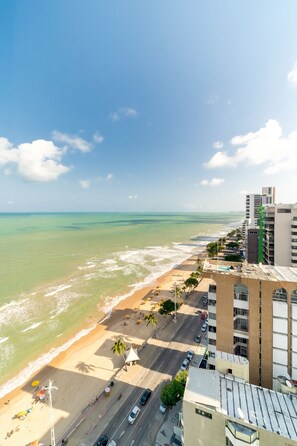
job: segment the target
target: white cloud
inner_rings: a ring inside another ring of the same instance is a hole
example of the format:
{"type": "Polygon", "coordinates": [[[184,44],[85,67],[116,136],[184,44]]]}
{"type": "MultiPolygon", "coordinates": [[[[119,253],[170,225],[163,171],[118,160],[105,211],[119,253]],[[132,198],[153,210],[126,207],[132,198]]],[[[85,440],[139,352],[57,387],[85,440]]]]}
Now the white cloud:
{"type": "Polygon", "coordinates": [[[138,199],[138,195],[129,195],[128,198],[130,200],[134,200],[138,199]]]}
{"type": "Polygon", "coordinates": [[[6,203],[9,205],[13,205],[14,203],[14,202],[10,200],[6,203]]]}
{"type": "Polygon", "coordinates": [[[37,140],[30,143],[26,143],[18,145],[18,171],[21,176],[27,180],[32,181],[38,181],[45,182],[55,180],[62,174],[68,172],[70,168],[59,163],[64,152],[54,145],[53,141],[37,140]]]}
{"type": "Polygon", "coordinates": [[[139,115],[138,114],[137,110],[130,107],[121,107],[123,108],[119,108],[116,112],[111,112],[110,116],[112,121],[115,122],[121,120],[119,119],[131,118],[135,118],[139,115]]]}
{"type": "Polygon", "coordinates": [[[224,145],[222,141],[217,141],[213,143],[213,148],[217,149],[221,149],[224,145]]]}
{"type": "Polygon", "coordinates": [[[290,83],[297,85],[297,62],[296,62],[293,67],[291,71],[288,73],[287,78],[290,83]]]}
{"type": "Polygon", "coordinates": [[[92,144],[81,138],[80,136],[76,135],[71,135],[57,131],[56,130],[52,132],[52,136],[55,141],[59,142],[64,143],[72,148],[80,150],[82,152],[88,152],[92,149],[92,144]]]}
{"type": "Polygon", "coordinates": [[[293,132],[286,137],[282,136],[282,129],[278,121],[270,119],[265,126],[254,132],[250,132],[245,135],[236,136],[230,140],[233,146],[241,145],[232,156],[225,152],[218,152],[203,166],[209,169],[223,167],[236,167],[241,164],[248,166],[259,165],[263,165],[263,173],[268,174],[275,174],[282,171],[297,170],[297,131],[293,132]]]}
{"type": "Polygon", "coordinates": [[[218,186],[224,183],[225,181],[224,179],[220,178],[213,178],[210,180],[203,180],[201,181],[201,185],[205,186],[209,186],[213,187],[218,186]]]}
{"type": "Polygon", "coordinates": [[[93,139],[95,143],[100,144],[104,141],[104,137],[98,132],[97,132],[93,135],[93,139]]]}
{"type": "Polygon", "coordinates": [[[86,189],[90,187],[91,183],[91,180],[79,180],[79,183],[82,189],[86,189]]]}
{"type": "Polygon", "coordinates": [[[114,176],[112,173],[110,173],[106,176],[106,180],[110,181],[113,180],[114,176]]]}
{"type": "Polygon", "coordinates": [[[65,152],[64,150],[56,147],[52,141],[40,140],[36,140],[31,143],[25,143],[21,144],[17,147],[15,147],[5,138],[0,138],[0,166],[5,166],[4,175],[11,175],[16,172],[14,167],[16,167],[18,174],[25,179],[29,181],[37,181],[44,182],[56,180],[61,174],[68,172],[70,168],[61,164],[60,161],[65,152]]]}

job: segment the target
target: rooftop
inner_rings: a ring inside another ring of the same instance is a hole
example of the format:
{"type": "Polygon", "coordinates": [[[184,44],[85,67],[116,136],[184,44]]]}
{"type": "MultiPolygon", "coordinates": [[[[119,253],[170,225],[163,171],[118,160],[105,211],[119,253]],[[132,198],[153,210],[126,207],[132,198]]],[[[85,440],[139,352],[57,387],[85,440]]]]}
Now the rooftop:
{"type": "Polygon", "coordinates": [[[248,359],[242,356],[216,350],[216,357],[227,361],[237,363],[246,365],[249,362],[248,359]]]}
{"type": "Polygon", "coordinates": [[[225,375],[216,371],[208,370],[203,370],[190,367],[188,380],[184,397],[185,400],[201,405],[206,405],[210,408],[238,420],[238,422],[244,423],[264,429],[291,439],[297,440],[297,396],[292,394],[285,394],[253,385],[237,379],[229,375],[225,375]]]}
{"type": "Polygon", "coordinates": [[[259,265],[244,263],[232,262],[228,262],[221,260],[214,260],[206,259],[203,268],[204,272],[213,272],[221,274],[234,275],[255,279],[263,280],[278,281],[297,282],[297,268],[281,266],[263,265],[259,264],[259,265]]]}

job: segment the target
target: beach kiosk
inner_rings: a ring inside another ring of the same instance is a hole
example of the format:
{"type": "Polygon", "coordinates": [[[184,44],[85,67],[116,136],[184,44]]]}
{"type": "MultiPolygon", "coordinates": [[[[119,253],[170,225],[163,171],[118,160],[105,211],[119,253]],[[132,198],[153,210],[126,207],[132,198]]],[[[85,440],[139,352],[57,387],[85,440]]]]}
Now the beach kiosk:
{"type": "Polygon", "coordinates": [[[125,355],[125,364],[127,365],[136,364],[136,362],[140,359],[138,355],[137,350],[133,349],[132,344],[129,350],[125,355]]]}

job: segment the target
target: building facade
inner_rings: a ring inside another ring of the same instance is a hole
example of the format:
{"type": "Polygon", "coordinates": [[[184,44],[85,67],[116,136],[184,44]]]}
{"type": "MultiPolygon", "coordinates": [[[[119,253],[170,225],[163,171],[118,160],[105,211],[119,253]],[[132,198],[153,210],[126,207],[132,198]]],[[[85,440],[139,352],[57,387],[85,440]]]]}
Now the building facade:
{"type": "Polygon", "coordinates": [[[209,367],[214,369],[217,350],[246,357],[249,361],[249,374],[251,383],[269,388],[277,388],[278,384],[277,378],[281,375],[287,376],[297,381],[297,269],[284,267],[272,267],[261,265],[248,265],[239,267],[228,262],[207,261],[204,266],[204,277],[211,279],[209,286],[208,299],[209,325],[208,329],[209,349],[209,367]]]}
{"type": "Polygon", "coordinates": [[[276,265],[297,267],[297,204],[275,204],[273,205],[267,205],[261,208],[259,218],[260,222],[259,237],[259,261],[268,265],[276,265]]]}

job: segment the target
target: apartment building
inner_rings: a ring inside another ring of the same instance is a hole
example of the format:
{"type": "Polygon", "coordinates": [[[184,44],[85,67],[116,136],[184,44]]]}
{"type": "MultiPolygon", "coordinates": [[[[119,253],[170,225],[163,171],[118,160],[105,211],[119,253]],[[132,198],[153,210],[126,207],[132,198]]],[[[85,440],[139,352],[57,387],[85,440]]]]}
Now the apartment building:
{"type": "Polygon", "coordinates": [[[262,187],[262,194],[250,194],[246,195],[246,213],[244,227],[244,232],[246,239],[246,253],[247,259],[249,263],[258,263],[258,236],[257,232],[258,228],[260,215],[262,206],[275,203],[275,187],[262,187]]]}
{"type": "Polygon", "coordinates": [[[222,373],[217,370],[206,370],[190,366],[183,402],[183,414],[182,418],[183,430],[183,440],[185,446],[245,446],[249,444],[255,446],[297,446],[297,397],[295,393],[280,393],[250,384],[244,380],[229,373],[222,373]]]}
{"type": "Polygon", "coordinates": [[[297,267],[297,204],[275,204],[273,205],[267,205],[261,208],[260,207],[259,222],[259,261],[268,265],[279,265],[297,267]]]}
{"type": "Polygon", "coordinates": [[[203,276],[210,279],[208,297],[209,329],[208,333],[209,347],[209,368],[214,369],[217,350],[246,357],[249,361],[249,375],[251,383],[269,388],[277,388],[279,375],[288,376],[297,381],[297,269],[286,267],[280,267],[260,265],[243,265],[227,262],[206,260],[204,264],[204,271],[203,276]]]}

